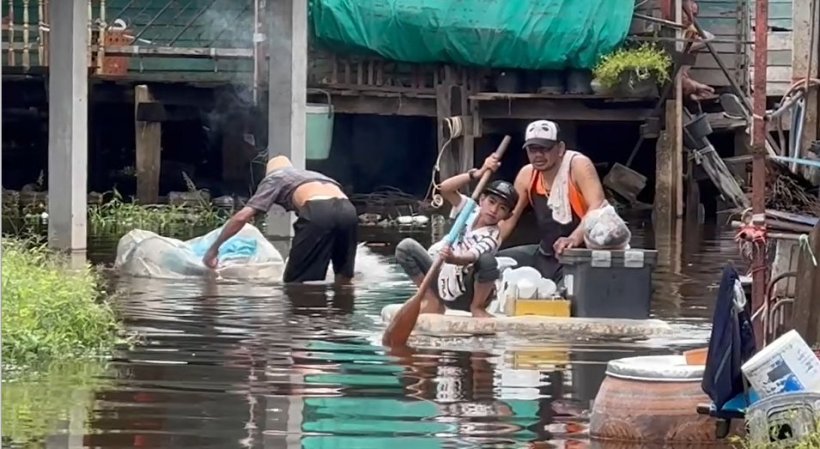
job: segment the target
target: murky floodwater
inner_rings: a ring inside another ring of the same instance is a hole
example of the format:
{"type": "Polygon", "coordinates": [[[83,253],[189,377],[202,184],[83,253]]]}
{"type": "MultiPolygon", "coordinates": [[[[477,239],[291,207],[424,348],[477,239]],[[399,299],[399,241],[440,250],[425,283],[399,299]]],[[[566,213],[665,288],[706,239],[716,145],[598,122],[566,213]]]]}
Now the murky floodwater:
{"type": "MultiPolygon", "coordinates": [[[[130,329],[140,332],[144,339],[132,349],[121,350],[106,366],[63,366],[51,376],[3,385],[4,447],[94,448],[266,448],[415,449],[469,447],[526,447],[541,441],[540,447],[586,447],[586,409],[598,390],[608,360],[632,355],[676,352],[702,344],[708,336],[708,323],[722,266],[739,257],[730,231],[702,225],[682,230],[680,235],[656,239],[650,230],[636,223],[632,247],[657,247],[660,253],[652,315],[674,323],[676,337],[645,342],[561,341],[560,336],[542,336],[534,341],[508,338],[440,341],[410,353],[388,353],[379,344],[381,307],[403,301],[414,289],[393,264],[389,254],[400,236],[365,233],[368,240],[388,243],[372,248],[384,256],[373,256],[358,267],[366,273],[353,287],[299,286],[286,288],[118,278],[113,281],[125,293],[117,303],[130,329]],[[8,413],[15,413],[13,430],[7,429],[8,413]],[[6,399],[14,399],[17,409],[7,408],[6,399]],[[10,436],[23,444],[11,444],[10,436]]],[[[91,259],[110,262],[116,239],[92,238],[91,259]]]]}

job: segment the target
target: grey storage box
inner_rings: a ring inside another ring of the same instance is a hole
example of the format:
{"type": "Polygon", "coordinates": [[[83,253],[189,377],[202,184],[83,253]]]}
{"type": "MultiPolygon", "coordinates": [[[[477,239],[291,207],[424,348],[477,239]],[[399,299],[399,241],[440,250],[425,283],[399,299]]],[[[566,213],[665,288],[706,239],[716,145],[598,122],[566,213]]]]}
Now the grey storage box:
{"type": "Polygon", "coordinates": [[[571,300],[573,317],[598,318],[640,319],[649,319],[652,292],[652,275],[657,262],[657,251],[640,249],[620,250],[611,250],[569,249],[557,258],[563,266],[564,283],[567,299],[571,300]]]}

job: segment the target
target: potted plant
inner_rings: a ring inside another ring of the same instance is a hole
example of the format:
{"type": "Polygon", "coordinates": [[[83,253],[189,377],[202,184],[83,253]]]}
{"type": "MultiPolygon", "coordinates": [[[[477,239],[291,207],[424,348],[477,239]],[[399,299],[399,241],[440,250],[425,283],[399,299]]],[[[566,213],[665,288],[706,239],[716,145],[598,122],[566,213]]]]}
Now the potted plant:
{"type": "Polygon", "coordinates": [[[629,96],[648,97],[657,95],[657,85],[671,80],[669,72],[672,64],[670,56],[664,51],[649,43],[645,43],[637,47],[631,48],[621,48],[612,53],[601,58],[593,71],[595,78],[591,84],[596,93],[629,96]]]}

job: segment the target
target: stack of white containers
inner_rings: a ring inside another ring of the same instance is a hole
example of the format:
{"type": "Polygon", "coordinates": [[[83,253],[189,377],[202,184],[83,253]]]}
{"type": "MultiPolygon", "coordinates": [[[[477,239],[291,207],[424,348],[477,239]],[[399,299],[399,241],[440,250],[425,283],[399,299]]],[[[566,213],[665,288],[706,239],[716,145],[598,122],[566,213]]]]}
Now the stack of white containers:
{"type": "Polygon", "coordinates": [[[761,399],[770,396],[780,393],[793,392],[820,392],[820,361],[805,341],[796,330],[791,330],[761,350],[740,367],[744,375],[748,380],[753,389],[761,399]]]}
{"type": "Polygon", "coordinates": [[[503,271],[497,290],[498,296],[497,312],[502,312],[506,315],[511,315],[515,300],[520,299],[533,299],[546,300],[555,299],[557,294],[557,286],[552,280],[543,278],[535,268],[529,267],[522,267],[514,269],[507,269],[503,271]]]}

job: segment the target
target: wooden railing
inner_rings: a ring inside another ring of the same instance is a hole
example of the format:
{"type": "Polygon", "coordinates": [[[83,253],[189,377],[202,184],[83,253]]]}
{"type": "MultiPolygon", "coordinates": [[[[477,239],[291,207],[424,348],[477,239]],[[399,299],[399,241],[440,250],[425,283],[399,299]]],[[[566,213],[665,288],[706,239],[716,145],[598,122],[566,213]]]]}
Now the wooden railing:
{"type": "Polygon", "coordinates": [[[45,66],[47,62],[47,33],[48,29],[46,17],[48,0],[3,0],[4,13],[2,21],[2,45],[4,54],[3,65],[15,67],[21,66],[27,68],[33,66],[45,66]],[[23,20],[18,20],[18,10],[21,10],[19,16],[23,20]],[[32,8],[33,3],[37,8],[32,8]]]}
{"type": "MultiPolygon", "coordinates": [[[[166,25],[159,25],[154,22],[165,13],[167,20],[182,14],[164,7],[152,17],[144,19],[133,29],[117,17],[107,17],[113,10],[105,0],[88,0],[88,24],[89,66],[93,72],[102,75],[125,75],[128,69],[129,60],[133,58],[233,59],[258,59],[259,47],[253,43],[251,36],[262,27],[260,9],[264,0],[246,0],[242,14],[249,16],[253,13],[252,26],[257,29],[248,30],[248,39],[236,48],[222,48],[216,42],[221,32],[213,40],[203,39],[200,46],[178,41],[183,33],[191,31],[195,21],[208,8],[197,8],[193,0],[179,7],[182,2],[168,1],[167,5],[178,4],[174,7],[181,11],[190,8],[186,13],[193,18],[185,23],[174,24],[173,34],[161,42],[145,39],[144,34],[152,28],[171,28],[166,25]]],[[[48,2],[57,0],[1,0],[3,5],[2,39],[3,67],[26,70],[38,67],[48,67],[48,39],[49,33],[48,2]]],[[[236,0],[236,4],[244,4],[241,0],[236,0]]]]}
{"type": "MultiPolygon", "coordinates": [[[[419,64],[398,62],[376,57],[343,56],[319,49],[310,49],[308,84],[313,87],[353,91],[386,92],[434,95],[436,87],[444,80],[446,64],[419,64]]],[[[483,79],[489,70],[450,66],[454,84],[466,86],[470,90],[479,90],[483,79]]]]}

